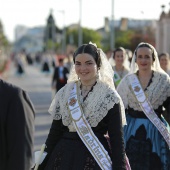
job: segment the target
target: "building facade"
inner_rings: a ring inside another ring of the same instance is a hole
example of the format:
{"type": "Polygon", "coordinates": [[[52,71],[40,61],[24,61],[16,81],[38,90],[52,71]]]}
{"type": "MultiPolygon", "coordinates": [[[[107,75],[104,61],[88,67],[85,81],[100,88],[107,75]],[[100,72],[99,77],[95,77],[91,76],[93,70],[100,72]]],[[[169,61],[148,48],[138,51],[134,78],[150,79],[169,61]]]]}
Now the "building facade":
{"type": "Polygon", "coordinates": [[[156,48],[158,52],[159,53],[166,52],[170,54],[170,11],[167,13],[165,13],[164,8],[164,6],[162,6],[163,10],[160,16],[160,17],[159,21],[157,21],[156,38],[156,48]]]}

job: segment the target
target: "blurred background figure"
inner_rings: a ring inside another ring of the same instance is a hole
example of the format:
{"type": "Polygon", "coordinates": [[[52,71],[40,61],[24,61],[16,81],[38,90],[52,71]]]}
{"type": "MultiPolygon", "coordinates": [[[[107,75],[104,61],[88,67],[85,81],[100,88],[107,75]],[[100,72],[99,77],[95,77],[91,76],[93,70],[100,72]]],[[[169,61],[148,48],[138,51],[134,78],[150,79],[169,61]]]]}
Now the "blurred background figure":
{"type": "Polygon", "coordinates": [[[68,69],[64,66],[64,59],[62,58],[61,57],[58,61],[58,65],[59,66],[55,67],[52,79],[52,87],[55,91],[55,93],[61,89],[67,82],[68,75],[69,73],[68,69]]]}
{"type": "Polygon", "coordinates": [[[30,53],[27,53],[26,55],[26,59],[28,64],[31,65],[33,64],[33,59],[30,53]]]}
{"type": "Polygon", "coordinates": [[[73,65],[73,56],[74,52],[71,51],[67,56],[65,59],[65,65],[67,68],[70,73],[71,68],[73,65]]]}
{"type": "Polygon", "coordinates": [[[22,52],[20,54],[19,52],[16,56],[15,65],[16,63],[16,74],[20,76],[24,74],[25,72],[26,58],[25,54],[22,52]]]}
{"type": "Polygon", "coordinates": [[[49,55],[45,54],[44,53],[42,64],[42,72],[47,73],[51,72],[50,71],[50,66],[49,59],[49,55]]]}
{"type": "Polygon", "coordinates": [[[130,49],[126,49],[126,53],[128,58],[129,64],[129,68],[130,66],[130,65],[133,55],[132,51],[130,49]]]}
{"type": "Polygon", "coordinates": [[[42,56],[42,53],[41,52],[37,52],[35,55],[35,60],[36,64],[40,64],[42,56]]]}
{"type": "Polygon", "coordinates": [[[114,71],[114,82],[116,88],[124,76],[128,74],[129,70],[129,64],[126,51],[123,47],[118,47],[120,48],[115,49],[113,52],[112,58],[114,61],[113,67],[112,67],[114,71]]]}
{"type": "Polygon", "coordinates": [[[169,75],[170,75],[170,57],[168,53],[161,53],[159,56],[160,65],[163,70],[169,75]]]}

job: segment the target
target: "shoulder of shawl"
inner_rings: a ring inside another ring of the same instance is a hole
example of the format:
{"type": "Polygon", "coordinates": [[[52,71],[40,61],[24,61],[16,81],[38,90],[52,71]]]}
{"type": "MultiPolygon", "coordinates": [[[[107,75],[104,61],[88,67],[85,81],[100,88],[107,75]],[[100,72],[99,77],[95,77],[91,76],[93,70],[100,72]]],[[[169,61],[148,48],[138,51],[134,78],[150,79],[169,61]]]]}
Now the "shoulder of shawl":
{"type": "Polygon", "coordinates": [[[101,83],[93,89],[93,91],[89,96],[88,100],[86,101],[87,105],[85,109],[84,110],[85,115],[88,117],[89,122],[92,127],[96,127],[101,120],[105,117],[110,109],[113,108],[114,105],[120,102],[120,97],[117,92],[117,91],[113,89],[106,84],[102,83],[101,83]]]}
{"type": "Polygon", "coordinates": [[[148,87],[146,91],[147,94],[148,92],[148,97],[150,101],[153,105],[154,109],[156,109],[161,105],[162,105],[165,100],[170,96],[170,79],[168,75],[163,73],[157,72],[155,70],[152,80],[151,84],[148,87]]]}
{"type": "Polygon", "coordinates": [[[74,82],[71,82],[67,84],[62,88],[58,91],[53,100],[48,111],[51,115],[52,115],[53,119],[58,120],[62,118],[64,116],[61,116],[66,114],[66,112],[65,110],[67,110],[67,101],[69,97],[70,93],[70,91],[72,88],[74,84],[74,82]]]}

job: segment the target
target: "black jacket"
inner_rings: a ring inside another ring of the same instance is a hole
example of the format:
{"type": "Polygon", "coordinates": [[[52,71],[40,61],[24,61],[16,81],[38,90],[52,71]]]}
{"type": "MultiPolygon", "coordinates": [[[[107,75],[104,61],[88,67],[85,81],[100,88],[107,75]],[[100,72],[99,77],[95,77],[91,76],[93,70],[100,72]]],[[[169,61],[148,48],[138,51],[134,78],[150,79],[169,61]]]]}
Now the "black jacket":
{"type": "Polygon", "coordinates": [[[23,90],[5,82],[2,80],[0,80],[0,170],[29,170],[31,169],[33,149],[33,142],[34,134],[33,136],[34,128],[34,117],[35,115],[33,107],[27,95],[23,90]]]}
{"type": "Polygon", "coordinates": [[[67,82],[67,75],[69,72],[67,68],[65,66],[63,69],[63,74],[64,78],[63,76],[64,81],[62,82],[60,82],[59,75],[59,67],[56,67],[54,71],[53,77],[52,80],[52,84],[54,84],[55,82],[56,86],[56,91],[59,91],[67,82]]]}

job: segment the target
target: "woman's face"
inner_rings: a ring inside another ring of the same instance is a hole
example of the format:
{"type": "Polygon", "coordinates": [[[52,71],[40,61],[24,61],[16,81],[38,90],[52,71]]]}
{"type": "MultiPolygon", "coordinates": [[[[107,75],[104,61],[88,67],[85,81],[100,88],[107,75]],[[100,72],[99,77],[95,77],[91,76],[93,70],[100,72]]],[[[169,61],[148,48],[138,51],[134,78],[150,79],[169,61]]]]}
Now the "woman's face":
{"type": "Polygon", "coordinates": [[[137,50],[136,62],[139,68],[139,72],[140,70],[144,71],[151,70],[151,67],[153,63],[152,54],[151,48],[150,50],[148,47],[139,47],[137,50]]]}
{"type": "Polygon", "coordinates": [[[123,65],[125,58],[125,53],[122,51],[117,51],[115,54],[114,58],[116,66],[117,65],[123,65]]]}
{"type": "Polygon", "coordinates": [[[163,54],[160,58],[160,64],[162,69],[166,70],[168,68],[170,60],[169,62],[169,60],[168,56],[164,55],[163,54]]]}
{"type": "Polygon", "coordinates": [[[96,80],[97,70],[97,66],[95,61],[93,57],[90,55],[86,53],[82,53],[84,54],[78,54],[75,59],[75,67],[76,73],[82,82],[84,81],[85,82],[92,82],[96,80]]]}

